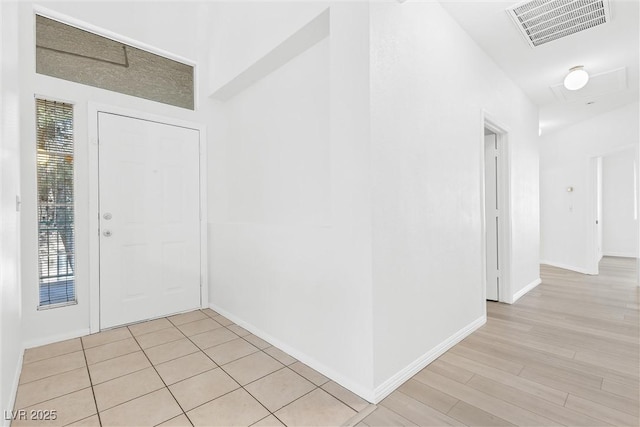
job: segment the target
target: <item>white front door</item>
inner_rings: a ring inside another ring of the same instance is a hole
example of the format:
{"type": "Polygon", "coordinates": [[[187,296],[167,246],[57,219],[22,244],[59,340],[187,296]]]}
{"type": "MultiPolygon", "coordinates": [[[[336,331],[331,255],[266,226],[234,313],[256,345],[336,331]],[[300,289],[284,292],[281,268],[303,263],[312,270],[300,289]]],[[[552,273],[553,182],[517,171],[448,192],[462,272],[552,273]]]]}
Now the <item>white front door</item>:
{"type": "Polygon", "coordinates": [[[485,218],[486,240],[486,299],[497,301],[499,297],[498,290],[500,277],[499,270],[499,235],[498,174],[499,170],[498,163],[499,159],[497,145],[497,136],[493,134],[491,135],[485,135],[485,218]]]}
{"type": "Polygon", "coordinates": [[[98,117],[100,248],[100,325],[101,329],[167,315],[200,307],[200,220],[199,131],[191,129],[101,112],[98,117]]]}

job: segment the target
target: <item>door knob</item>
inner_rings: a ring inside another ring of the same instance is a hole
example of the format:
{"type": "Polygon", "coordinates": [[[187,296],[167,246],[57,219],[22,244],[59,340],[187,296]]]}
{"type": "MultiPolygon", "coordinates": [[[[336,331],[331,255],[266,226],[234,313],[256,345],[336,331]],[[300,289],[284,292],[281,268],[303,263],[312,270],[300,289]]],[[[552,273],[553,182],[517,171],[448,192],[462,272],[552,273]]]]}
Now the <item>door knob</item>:
{"type": "Polygon", "coordinates": [[[103,233],[104,236],[106,237],[110,237],[112,236],[112,232],[109,230],[105,230],[103,233]]]}
{"type": "Polygon", "coordinates": [[[109,220],[112,219],[112,214],[108,212],[104,214],[103,213],[103,217],[105,220],[109,220]]]}

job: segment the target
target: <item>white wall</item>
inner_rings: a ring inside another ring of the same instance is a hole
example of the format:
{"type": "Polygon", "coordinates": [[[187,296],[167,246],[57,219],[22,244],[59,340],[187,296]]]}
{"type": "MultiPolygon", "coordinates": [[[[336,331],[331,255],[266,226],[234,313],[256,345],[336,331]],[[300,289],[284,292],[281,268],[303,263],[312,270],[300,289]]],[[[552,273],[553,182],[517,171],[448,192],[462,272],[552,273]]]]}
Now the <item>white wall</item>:
{"type": "MultiPolygon", "coordinates": [[[[21,77],[20,86],[21,143],[20,147],[23,202],[21,237],[22,249],[22,282],[23,342],[29,347],[89,333],[89,217],[96,214],[89,205],[90,192],[97,190],[88,186],[90,146],[88,138],[88,102],[96,102],[193,122],[205,122],[207,104],[202,102],[199,111],[195,112],[67,81],[35,73],[34,4],[25,2],[20,4],[19,17],[20,38],[19,43],[21,77]],[[76,248],[76,284],[78,305],[38,311],[38,287],[36,197],[34,98],[35,94],[45,97],[74,103],[75,146],[76,248]]],[[[204,44],[206,17],[204,6],[198,3],[100,2],[45,2],[47,9],[100,28],[202,64],[198,71],[206,75],[206,51],[204,44]]],[[[200,99],[205,98],[206,88],[201,88],[200,99]]]]}
{"type": "MultiPolygon", "coordinates": [[[[215,127],[210,149],[210,291],[212,306],[372,401],[380,397],[386,385],[409,365],[474,322],[479,326],[485,309],[481,251],[482,218],[481,175],[483,130],[482,109],[508,126],[512,169],[512,296],[538,280],[538,204],[537,109],[437,4],[390,3],[386,5],[366,4],[331,4],[331,36],[224,103],[216,104],[210,126],[215,127]]],[[[221,67],[212,74],[211,90],[222,86],[327,7],[314,2],[293,8],[281,3],[266,3],[258,7],[229,3],[214,6],[210,56],[211,65],[221,67]],[[233,39],[234,51],[222,45],[233,39]]]]}
{"type": "Polygon", "coordinates": [[[485,108],[494,119],[508,127],[511,170],[512,254],[511,297],[539,279],[538,256],[538,187],[537,108],[436,2],[371,4],[371,96],[373,203],[374,329],[374,385],[382,392],[411,364],[426,360],[458,332],[481,322],[485,312],[482,251],[482,199],[483,126],[481,112],[485,108]]]}
{"type": "Polygon", "coordinates": [[[638,103],[633,103],[621,108],[541,137],[540,144],[541,260],[546,263],[589,274],[595,273],[588,251],[591,235],[591,219],[588,187],[590,183],[589,168],[590,159],[608,154],[630,147],[637,147],[639,139],[638,121],[639,113],[638,103]],[[567,187],[573,187],[574,191],[570,193],[566,192],[567,187]]]}
{"type": "Polygon", "coordinates": [[[603,216],[602,220],[603,226],[603,252],[605,256],[637,257],[637,229],[638,225],[635,190],[636,149],[627,149],[607,155],[603,157],[603,216]]]}
{"type": "Polygon", "coordinates": [[[328,6],[328,2],[256,1],[234,1],[233,5],[217,2],[211,4],[208,21],[210,30],[209,47],[209,62],[211,72],[207,79],[210,93],[234,78],[287,38],[295,31],[315,17],[328,6]]]}
{"type": "MultiPolygon", "coordinates": [[[[20,166],[18,161],[20,140],[18,89],[20,72],[18,66],[18,8],[16,3],[0,2],[0,48],[2,55],[0,74],[1,101],[0,106],[0,409],[11,409],[17,383],[22,350],[21,329],[21,305],[19,259],[19,232],[20,214],[16,212],[16,195],[20,194],[19,170],[20,166]]],[[[9,423],[3,418],[2,425],[9,423]]]]}
{"type": "MultiPolygon", "coordinates": [[[[372,354],[370,190],[369,186],[368,9],[367,3],[333,4],[330,11],[330,35],[224,103],[218,103],[211,118],[210,173],[210,298],[212,307],[354,391],[368,398],[371,388],[372,354]]],[[[225,84],[327,8],[327,3],[229,3],[214,4],[211,39],[212,89],[225,84]],[[225,41],[234,41],[232,50],[225,41]]]]}

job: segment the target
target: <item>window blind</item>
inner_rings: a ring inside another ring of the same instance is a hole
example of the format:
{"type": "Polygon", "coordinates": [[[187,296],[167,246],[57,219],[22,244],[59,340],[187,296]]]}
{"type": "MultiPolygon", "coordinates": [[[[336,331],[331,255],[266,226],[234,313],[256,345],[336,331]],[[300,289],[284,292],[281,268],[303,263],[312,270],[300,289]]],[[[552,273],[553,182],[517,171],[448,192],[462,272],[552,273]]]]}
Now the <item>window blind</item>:
{"type": "Polygon", "coordinates": [[[40,307],[76,302],[75,282],[75,244],[74,221],[74,152],[73,129],[73,105],[42,99],[36,99],[37,153],[37,197],[38,231],[39,283],[39,303],[40,307]]]}

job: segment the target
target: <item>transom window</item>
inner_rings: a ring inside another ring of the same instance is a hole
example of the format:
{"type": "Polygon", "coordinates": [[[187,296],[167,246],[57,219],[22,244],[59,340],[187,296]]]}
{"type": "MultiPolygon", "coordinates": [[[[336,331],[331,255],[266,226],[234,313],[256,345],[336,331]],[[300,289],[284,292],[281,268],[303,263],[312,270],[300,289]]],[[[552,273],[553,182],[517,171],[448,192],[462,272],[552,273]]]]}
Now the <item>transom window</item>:
{"type": "Polygon", "coordinates": [[[81,29],[36,14],[36,72],[42,74],[74,82],[188,109],[194,110],[194,67],[81,29]]]}

